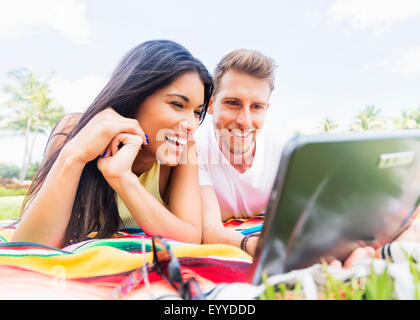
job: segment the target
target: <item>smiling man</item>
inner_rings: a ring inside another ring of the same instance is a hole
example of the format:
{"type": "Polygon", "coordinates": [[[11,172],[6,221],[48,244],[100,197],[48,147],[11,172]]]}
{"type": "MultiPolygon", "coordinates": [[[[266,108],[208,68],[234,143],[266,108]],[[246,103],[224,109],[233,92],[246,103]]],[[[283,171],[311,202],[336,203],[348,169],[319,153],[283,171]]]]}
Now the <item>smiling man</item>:
{"type": "Polygon", "coordinates": [[[269,99],[274,86],[274,73],[275,65],[274,60],[254,50],[239,49],[227,54],[218,64],[213,75],[215,88],[208,111],[211,116],[204,122],[195,135],[199,160],[199,175],[202,200],[203,226],[203,243],[224,243],[238,246],[253,256],[257,242],[257,237],[244,237],[241,233],[224,227],[223,222],[231,218],[250,218],[265,211],[277,171],[281,150],[286,138],[262,130],[269,104],[269,99]]]}

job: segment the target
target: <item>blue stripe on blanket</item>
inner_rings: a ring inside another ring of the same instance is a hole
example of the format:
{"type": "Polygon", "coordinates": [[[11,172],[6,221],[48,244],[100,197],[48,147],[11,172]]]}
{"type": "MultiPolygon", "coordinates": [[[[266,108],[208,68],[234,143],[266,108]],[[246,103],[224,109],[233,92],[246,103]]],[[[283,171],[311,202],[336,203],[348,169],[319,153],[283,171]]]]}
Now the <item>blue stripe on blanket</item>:
{"type": "Polygon", "coordinates": [[[260,223],[252,227],[242,230],[241,233],[244,235],[250,234],[254,233],[259,232],[262,230],[263,223],[260,223]]]}

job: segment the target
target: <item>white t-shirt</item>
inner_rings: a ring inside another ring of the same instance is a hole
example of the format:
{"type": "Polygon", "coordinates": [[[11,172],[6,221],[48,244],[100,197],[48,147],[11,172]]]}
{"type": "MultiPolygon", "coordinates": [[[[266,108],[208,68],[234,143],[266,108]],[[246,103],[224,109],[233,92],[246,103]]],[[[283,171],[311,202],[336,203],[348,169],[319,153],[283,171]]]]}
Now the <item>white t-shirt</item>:
{"type": "Polygon", "coordinates": [[[265,210],[268,202],[271,191],[276,175],[283,145],[285,144],[287,137],[282,137],[272,132],[265,132],[268,130],[263,127],[256,139],[256,147],[255,154],[252,165],[246,172],[240,173],[235,169],[224,155],[220,149],[215,135],[212,116],[207,115],[205,120],[200,126],[194,136],[196,143],[198,155],[199,177],[200,185],[211,185],[215,191],[223,217],[229,216],[237,218],[248,218],[256,215],[265,210]]]}

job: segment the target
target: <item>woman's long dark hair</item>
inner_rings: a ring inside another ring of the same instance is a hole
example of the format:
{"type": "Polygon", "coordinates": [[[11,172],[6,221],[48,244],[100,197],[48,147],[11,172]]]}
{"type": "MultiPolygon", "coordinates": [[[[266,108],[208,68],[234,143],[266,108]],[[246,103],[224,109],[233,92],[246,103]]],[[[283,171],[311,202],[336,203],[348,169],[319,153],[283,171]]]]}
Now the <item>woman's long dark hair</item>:
{"type": "MultiPolygon", "coordinates": [[[[193,71],[198,74],[204,85],[204,107],[200,117],[200,123],[203,121],[213,89],[212,78],[204,65],[190,54],[184,47],[172,41],[166,40],[156,40],[143,43],[129,51],[116,67],[109,81],[83,115],[78,123],[68,135],[63,145],[49,157],[44,160],[29,189],[22,207],[22,214],[29,200],[35,197],[64,145],[74,137],[94,116],[108,107],[112,107],[116,112],[125,117],[134,118],[139,107],[146,98],[158,90],[168,86],[182,74],[193,71]]],[[[118,228],[121,220],[119,214],[114,190],[110,187],[97,167],[96,159],[86,164],[82,173],[78,187],[69,223],[66,230],[64,246],[74,241],[82,241],[91,231],[98,231],[96,238],[103,238],[110,237],[118,228]]]]}

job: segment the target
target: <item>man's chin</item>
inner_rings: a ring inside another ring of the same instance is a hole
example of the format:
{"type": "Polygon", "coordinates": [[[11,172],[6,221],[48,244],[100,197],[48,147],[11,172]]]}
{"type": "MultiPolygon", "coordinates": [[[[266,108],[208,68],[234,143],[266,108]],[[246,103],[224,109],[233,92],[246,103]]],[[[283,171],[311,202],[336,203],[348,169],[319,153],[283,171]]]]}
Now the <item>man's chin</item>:
{"type": "MultiPolygon", "coordinates": [[[[230,159],[231,162],[232,160],[236,163],[237,161],[244,162],[242,161],[246,158],[249,158],[252,151],[251,145],[250,147],[244,148],[233,148],[229,149],[230,159]]],[[[228,155],[226,154],[228,153],[224,152],[225,155],[228,155]]]]}
{"type": "Polygon", "coordinates": [[[246,154],[252,150],[252,146],[254,145],[254,140],[252,140],[246,143],[228,144],[225,142],[223,146],[224,148],[228,149],[230,154],[237,156],[246,154]]]}

